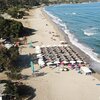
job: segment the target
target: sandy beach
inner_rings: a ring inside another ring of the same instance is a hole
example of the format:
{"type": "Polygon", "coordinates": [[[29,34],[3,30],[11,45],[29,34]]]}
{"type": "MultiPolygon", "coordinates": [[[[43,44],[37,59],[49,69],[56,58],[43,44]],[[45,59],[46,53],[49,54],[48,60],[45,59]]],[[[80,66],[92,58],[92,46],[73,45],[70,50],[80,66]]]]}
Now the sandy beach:
{"type": "MultiPolygon", "coordinates": [[[[45,73],[42,75],[37,77],[33,77],[32,74],[31,68],[27,68],[22,71],[22,74],[30,76],[27,80],[23,80],[24,83],[33,87],[36,88],[35,94],[36,94],[35,98],[32,99],[34,100],[100,100],[100,86],[99,86],[95,84],[100,84],[100,81],[95,78],[91,75],[87,75],[87,76],[82,74],[78,74],[77,71],[73,70],[66,72],[59,71],[59,68],[51,69],[53,68],[46,67],[44,68],[39,70],[40,73],[45,73]]],[[[59,45],[60,43],[60,41],[65,41],[65,37],[66,38],[67,41],[88,63],[89,61],[89,57],[82,52],[77,48],[71,44],[68,38],[64,36],[64,33],[57,27],[55,23],[53,23],[47,15],[42,10],[42,8],[39,8],[35,9],[31,9],[29,12],[29,16],[26,17],[26,19],[21,20],[24,26],[35,30],[33,33],[33,35],[28,36],[27,39],[27,43],[33,42],[33,46],[50,45],[59,45]],[[53,36],[55,35],[58,35],[58,37],[53,36]]],[[[25,47],[24,49],[23,47],[20,53],[22,55],[27,55],[35,53],[35,48],[29,48],[29,45],[24,45],[25,47]]],[[[39,69],[39,65],[35,65],[35,70],[39,69]]],[[[29,67],[31,66],[26,66],[29,67]]]]}

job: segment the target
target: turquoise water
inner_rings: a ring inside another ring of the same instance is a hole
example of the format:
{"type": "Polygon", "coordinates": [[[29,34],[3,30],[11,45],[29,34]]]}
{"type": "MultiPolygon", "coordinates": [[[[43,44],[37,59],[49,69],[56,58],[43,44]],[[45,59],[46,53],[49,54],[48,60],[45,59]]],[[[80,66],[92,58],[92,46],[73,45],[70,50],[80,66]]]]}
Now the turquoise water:
{"type": "Polygon", "coordinates": [[[51,16],[53,21],[57,24],[60,25],[61,29],[66,33],[64,34],[67,34],[69,38],[72,43],[73,44],[78,47],[87,54],[94,60],[98,62],[100,61],[99,56],[100,58],[100,3],[91,3],[87,4],[68,4],[54,5],[45,7],[45,12],[51,16]]]}

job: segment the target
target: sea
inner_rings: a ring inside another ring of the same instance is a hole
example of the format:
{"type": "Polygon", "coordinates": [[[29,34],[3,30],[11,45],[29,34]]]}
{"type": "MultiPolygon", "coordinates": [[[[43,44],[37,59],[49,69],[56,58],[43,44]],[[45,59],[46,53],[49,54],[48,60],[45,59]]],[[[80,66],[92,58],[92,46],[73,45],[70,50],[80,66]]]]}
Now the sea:
{"type": "Polygon", "coordinates": [[[67,34],[69,38],[71,43],[80,49],[85,53],[90,56],[90,57],[95,63],[92,64],[93,67],[100,71],[100,3],[82,3],[80,4],[62,4],[47,6],[44,9],[45,12],[51,17],[53,22],[60,26],[61,30],[63,30],[65,34],[67,34]]]}

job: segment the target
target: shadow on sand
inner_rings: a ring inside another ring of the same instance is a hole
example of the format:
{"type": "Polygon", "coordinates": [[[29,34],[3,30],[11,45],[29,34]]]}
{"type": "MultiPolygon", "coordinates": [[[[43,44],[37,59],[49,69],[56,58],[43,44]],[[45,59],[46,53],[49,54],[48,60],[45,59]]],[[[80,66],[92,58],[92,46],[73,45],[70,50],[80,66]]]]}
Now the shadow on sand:
{"type": "Polygon", "coordinates": [[[31,54],[29,55],[20,55],[17,62],[18,62],[17,65],[18,66],[21,68],[26,68],[30,67],[30,63],[32,60],[34,64],[37,64],[37,59],[36,54],[31,54]]]}
{"type": "Polygon", "coordinates": [[[42,72],[35,72],[34,74],[33,72],[33,77],[38,77],[46,75],[48,73],[42,72]]]}
{"type": "MultiPolygon", "coordinates": [[[[30,42],[33,44],[39,42],[37,41],[33,41],[35,42],[30,42]]],[[[29,44],[31,43],[26,43],[29,44]]]]}
{"type": "Polygon", "coordinates": [[[35,35],[35,33],[37,30],[25,27],[24,26],[24,31],[22,32],[26,34],[23,34],[24,36],[27,35],[25,36],[35,35]]]}
{"type": "Polygon", "coordinates": [[[37,95],[35,93],[36,89],[29,86],[23,85],[23,84],[18,87],[18,91],[19,95],[23,97],[27,97],[27,99],[25,100],[31,100],[37,95]]]}
{"type": "MultiPolygon", "coordinates": [[[[32,100],[36,96],[35,91],[37,90],[34,88],[27,85],[25,85],[23,83],[19,83],[19,82],[12,82],[11,80],[0,80],[0,85],[1,83],[7,83],[9,87],[10,85],[15,84],[17,90],[17,92],[20,97],[20,98],[25,98],[25,100],[32,100]],[[27,99],[26,99],[27,98],[27,99]]],[[[7,94],[3,98],[6,98],[2,100],[15,100],[15,99],[6,99],[7,94]]],[[[11,88],[13,92],[13,88],[11,88]]],[[[20,100],[23,100],[23,99],[20,99],[20,100]]],[[[10,95],[8,95],[9,97],[10,95]]],[[[10,87],[9,88],[10,88],[10,87]]],[[[16,99],[17,100],[17,99],[16,99]]]]}
{"type": "Polygon", "coordinates": [[[24,27],[20,34],[20,37],[26,36],[35,35],[35,33],[37,30],[26,27],[24,27]]]}
{"type": "Polygon", "coordinates": [[[18,61],[17,65],[21,68],[25,68],[30,66],[31,57],[28,55],[20,55],[18,59],[18,61]]]}

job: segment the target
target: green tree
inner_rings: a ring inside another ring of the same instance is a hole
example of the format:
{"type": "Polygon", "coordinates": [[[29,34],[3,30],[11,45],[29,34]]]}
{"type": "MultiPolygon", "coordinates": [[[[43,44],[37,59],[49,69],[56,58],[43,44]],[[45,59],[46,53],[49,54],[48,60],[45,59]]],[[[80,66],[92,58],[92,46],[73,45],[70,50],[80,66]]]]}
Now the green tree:
{"type": "Polygon", "coordinates": [[[0,17],[0,38],[17,38],[22,35],[23,34],[21,34],[23,30],[23,26],[21,22],[17,22],[17,21],[2,19],[4,18],[0,17]]]}
{"type": "Polygon", "coordinates": [[[10,100],[21,100],[19,96],[18,91],[17,85],[11,82],[7,82],[9,83],[6,83],[4,92],[2,93],[9,95],[11,97],[15,97],[10,100]]]}
{"type": "Polygon", "coordinates": [[[12,70],[10,69],[17,66],[15,64],[17,59],[19,55],[19,52],[17,47],[11,47],[9,50],[5,48],[1,48],[0,51],[0,62],[1,66],[2,66],[6,69],[12,70]]]}

